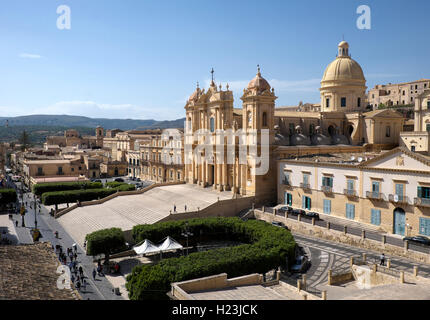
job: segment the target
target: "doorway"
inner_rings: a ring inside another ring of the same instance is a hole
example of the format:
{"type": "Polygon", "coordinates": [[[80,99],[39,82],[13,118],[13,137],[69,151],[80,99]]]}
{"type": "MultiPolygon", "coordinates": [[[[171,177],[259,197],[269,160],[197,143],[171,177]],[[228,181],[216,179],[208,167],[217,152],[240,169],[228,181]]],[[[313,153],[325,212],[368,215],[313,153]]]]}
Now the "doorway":
{"type": "Polygon", "coordinates": [[[401,208],[396,208],[394,211],[394,224],[393,228],[394,234],[396,234],[404,236],[405,234],[405,211],[401,208]]]}

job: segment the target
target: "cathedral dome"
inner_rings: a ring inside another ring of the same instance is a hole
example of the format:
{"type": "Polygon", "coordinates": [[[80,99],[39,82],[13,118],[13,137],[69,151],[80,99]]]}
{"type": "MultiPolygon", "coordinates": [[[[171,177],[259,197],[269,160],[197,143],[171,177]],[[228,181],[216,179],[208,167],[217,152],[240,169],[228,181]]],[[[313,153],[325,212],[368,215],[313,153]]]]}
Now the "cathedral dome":
{"type": "Polygon", "coordinates": [[[334,145],[348,145],[350,144],[348,138],[346,136],[342,135],[339,135],[337,134],[333,136],[332,139],[334,145]]]}
{"type": "Polygon", "coordinates": [[[322,80],[322,82],[331,81],[349,81],[351,80],[365,83],[365,79],[364,74],[360,65],[354,60],[350,57],[349,52],[349,45],[346,41],[342,41],[338,46],[338,56],[333,62],[329,64],[324,73],[322,80]]]}
{"type": "Polygon", "coordinates": [[[262,77],[260,72],[260,68],[258,66],[258,71],[256,76],[250,81],[247,87],[247,89],[256,89],[261,92],[261,91],[270,90],[271,87],[270,86],[268,82],[262,77]]]}
{"type": "Polygon", "coordinates": [[[295,146],[303,145],[306,146],[312,145],[309,137],[304,135],[300,133],[298,133],[291,136],[291,138],[290,145],[295,146]]]}
{"type": "Polygon", "coordinates": [[[323,134],[318,133],[314,135],[313,135],[311,139],[313,145],[331,145],[332,143],[331,139],[323,134]]]}

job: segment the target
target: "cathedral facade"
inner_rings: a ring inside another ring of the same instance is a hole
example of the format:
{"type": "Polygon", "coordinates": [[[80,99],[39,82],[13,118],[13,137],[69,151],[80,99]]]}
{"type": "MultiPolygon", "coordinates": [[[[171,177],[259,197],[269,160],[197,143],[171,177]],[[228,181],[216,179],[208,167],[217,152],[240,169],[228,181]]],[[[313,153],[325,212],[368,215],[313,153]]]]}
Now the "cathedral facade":
{"type": "Polygon", "coordinates": [[[360,151],[374,147],[381,149],[390,149],[398,145],[398,139],[404,120],[401,114],[391,110],[368,111],[367,107],[366,92],[366,81],[361,66],[349,55],[349,44],[343,40],[338,46],[338,53],[336,58],[325,70],[320,86],[321,106],[319,110],[306,112],[290,111],[285,108],[277,110],[275,106],[276,97],[274,88],[263,78],[259,66],[256,75],[243,91],[241,108],[234,108],[233,93],[228,86],[223,90],[221,85],[217,86],[213,78],[207,91],[197,87],[186,103],[185,148],[192,152],[185,154],[185,181],[205,187],[211,186],[217,191],[231,191],[234,195],[255,196],[257,202],[276,198],[276,161],[286,156],[296,155],[301,150],[310,153],[328,152],[332,150],[349,152],[353,150],[360,151]],[[227,131],[234,132],[236,138],[234,161],[228,161],[227,138],[220,133],[227,131]],[[246,160],[240,158],[239,134],[243,136],[248,148],[246,160]],[[256,174],[255,169],[263,164],[263,160],[269,165],[264,174],[256,174]],[[193,134],[202,130],[206,132],[204,141],[196,138],[193,134]],[[201,145],[210,145],[213,151],[210,155],[201,145]],[[265,144],[262,140],[262,132],[269,135],[265,144]],[[252,144],[257,152],[248,152],[252,144]],[[261,159],[265,150],[269,159],[261,159]],[[257,139],[252,135],[257,131],[257,139]]]}

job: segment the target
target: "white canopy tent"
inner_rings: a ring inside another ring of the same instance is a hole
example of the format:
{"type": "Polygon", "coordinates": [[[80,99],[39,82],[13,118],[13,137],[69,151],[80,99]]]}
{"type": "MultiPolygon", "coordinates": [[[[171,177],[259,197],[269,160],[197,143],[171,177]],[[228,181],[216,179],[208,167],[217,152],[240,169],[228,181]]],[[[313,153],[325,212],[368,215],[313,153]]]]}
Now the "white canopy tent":
{"type": "Polygon", "coordinates": [[[160,246],[159,244],[159,250],[163,252],[172,250],[183,249],[183,246],[174,240],[174,239],[169,236],[168,236],[160,246]]]}
{"type": "Polygon", "coordinates": [[[145,239],[145,241],[139,246],[134,247],[133,250],[138,254],[158,253],[160,252],[160,248],[159,248],[150,241],[151,240],[145,239]]]}

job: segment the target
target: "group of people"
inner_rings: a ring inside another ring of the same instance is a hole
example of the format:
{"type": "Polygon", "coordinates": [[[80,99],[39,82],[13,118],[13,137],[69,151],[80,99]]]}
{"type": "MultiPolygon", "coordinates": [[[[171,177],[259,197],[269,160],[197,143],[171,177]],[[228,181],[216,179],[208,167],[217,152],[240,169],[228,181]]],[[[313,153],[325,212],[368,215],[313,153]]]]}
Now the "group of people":
{"type": "Polygon", "coordinates": [[[72,248],[67,248],[66,252],[63,252],[63,249],[61,245],[57,245],[55,251],[56,249],[56,253],[59,255],[59,259],[65,266],[67,263],[68,257],[71,263],[75,262],[76,263],[78,255],[77,254],[77,245],[74,243],[72,246],[72,248]]]}
{"type": "Polygon", "coordinates": [[[85,278],[82,266],[77,267],[76,262],[76,261],[72,262],[71,261],[71,266],[69,266],[72,273],[71,276],[71,281],[75,286],[79,291],[81,287],[82,288],[85,290],[86,290],[87,282],[85,278]],[[75,281],[76,279],[76,283],[75,281]]]}

